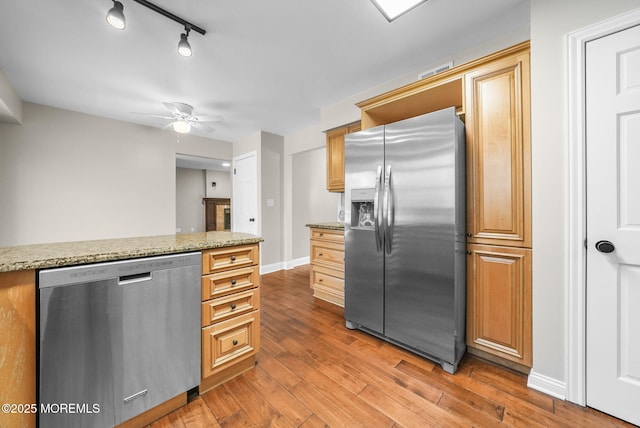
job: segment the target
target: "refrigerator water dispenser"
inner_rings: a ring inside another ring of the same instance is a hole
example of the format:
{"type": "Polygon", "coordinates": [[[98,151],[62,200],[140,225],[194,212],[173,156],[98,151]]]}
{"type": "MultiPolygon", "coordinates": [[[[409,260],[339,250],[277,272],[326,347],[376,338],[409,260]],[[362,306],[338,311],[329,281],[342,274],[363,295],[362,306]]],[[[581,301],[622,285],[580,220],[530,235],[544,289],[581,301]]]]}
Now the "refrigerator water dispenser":
{"type": "Polygon", "coordinates": [[[351,223],[352,224],[359,228],[373,229],[375,225],[374,222],[374,198],[375,190],[372,188],[368,188],[364,189],[353,189],[351,193],[351,200],[352,204],[351,215],[352,216],[351,223]]]}

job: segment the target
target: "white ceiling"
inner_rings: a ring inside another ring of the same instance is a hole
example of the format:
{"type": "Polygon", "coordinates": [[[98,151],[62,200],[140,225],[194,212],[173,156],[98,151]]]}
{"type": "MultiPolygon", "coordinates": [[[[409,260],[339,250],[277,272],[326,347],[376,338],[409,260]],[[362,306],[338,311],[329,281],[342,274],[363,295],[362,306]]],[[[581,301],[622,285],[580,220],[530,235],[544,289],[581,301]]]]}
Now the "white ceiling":
{"type": "Polygon", "coordinates": [[[113,4],[110,0],[2,0],[0,4],[0,65],[22,100],[162,128],[167,122],[132,113],[165,114],[161,101],[178,101],[194,105],[194,115],[223,115],[226,122],[213,125],[217,132],[196,134],[226,141],[236,141],[259,130],[284,135],[319,122],[321,108],[407,73],[420,70],[440,60],[529,25],[529,0],[430,0],[390,24],[369,0],[152,0],[157,5],[207,30],[205,37],[193,31],[189,38],[194,54],[189,59],[179,56],[176,50],[182,26],[130,0],[122,0],[128,28],[124,31],[111,29],[104,17],[113,4]]]}

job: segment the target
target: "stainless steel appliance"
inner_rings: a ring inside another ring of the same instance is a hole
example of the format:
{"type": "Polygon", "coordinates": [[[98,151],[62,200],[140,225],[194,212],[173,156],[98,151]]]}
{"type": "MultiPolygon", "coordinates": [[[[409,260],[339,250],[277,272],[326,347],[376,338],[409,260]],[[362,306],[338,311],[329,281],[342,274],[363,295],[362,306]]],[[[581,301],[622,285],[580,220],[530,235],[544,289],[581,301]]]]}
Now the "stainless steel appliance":
{"type": "Polygon", "coordinates": [[[200,294],[201,256],[200,252],[43,270],[39,271],[39,425],[44,428],[55,427],[112,427],[197,386],[200,380],[200,294]]]}
{"type": "Polygon", "coordinates": [[[465,350],[465,295],[466,291],[465,220],[465,151],[464,128],[453,107],[417,117],[347,135],[345,145],[345,315],[347,327],[361,329],[439,362],[447,372],[454,373],[465,350]],[[372,216],[374,221],[361,221],[372,216]]]}

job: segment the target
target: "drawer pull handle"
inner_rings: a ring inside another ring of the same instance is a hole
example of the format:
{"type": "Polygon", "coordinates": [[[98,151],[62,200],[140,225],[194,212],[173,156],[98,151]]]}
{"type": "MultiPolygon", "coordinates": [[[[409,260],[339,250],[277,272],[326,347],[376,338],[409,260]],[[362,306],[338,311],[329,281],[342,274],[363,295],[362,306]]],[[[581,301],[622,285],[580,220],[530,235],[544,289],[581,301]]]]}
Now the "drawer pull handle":
{"type": "Polygon", "coordinates": [[[323,253],[319,253],[319,257],[322,257],[323,255],[323,253]]]}
{"type": "Polygon", "coordinates": [[[324,236],[324,233],[320,233],[319,235],[320,237],[324,236]]]}
{"type": "Polygon", "coordinates": [[[238,345],[238,340],[236,340],[234,339],[232,343],[234,346],[238,345]]]}
{"type": "Polygon", "coordinates": [[[237,261],[236,260],[236,256],[231,256],[230,258],[231,262],[237,261]]]}
{"type": "Polygon", "coordinates": [[[230,305],[231,309],[231,310],[235,310],[236,309],[236,305],[237,304],[233,303],[230,305]]]}
{"type": "Polygon", "coordinates": [[[231,282],[231,286],[235,286],[237,283],[238,282],[234,279],[232,279],[231,282]]]}
{"type": "Polygon", "coordinates": [[[323,282],[323,279],[322,278],[318,280],[319,282],[323,282]]]}

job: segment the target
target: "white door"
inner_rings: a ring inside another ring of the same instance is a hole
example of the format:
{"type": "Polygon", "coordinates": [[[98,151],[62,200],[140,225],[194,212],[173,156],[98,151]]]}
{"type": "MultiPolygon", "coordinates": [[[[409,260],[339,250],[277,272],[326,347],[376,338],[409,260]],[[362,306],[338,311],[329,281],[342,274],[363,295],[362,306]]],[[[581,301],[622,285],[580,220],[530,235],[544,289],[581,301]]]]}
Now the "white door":
{"type": "Polygon", "coordinates": [[[257,156],[255,151],[247,154],[233,158],[233,170],[232,181],[233,197],[232,220],[232,231],[248,233],[258,235],[257,218],[257,156]]]}
{"type": "Polygon", "coordinates": [[[587,43],[586,53],[587,195],[587,405],[640,426],[640,25],[587,43]]]}

